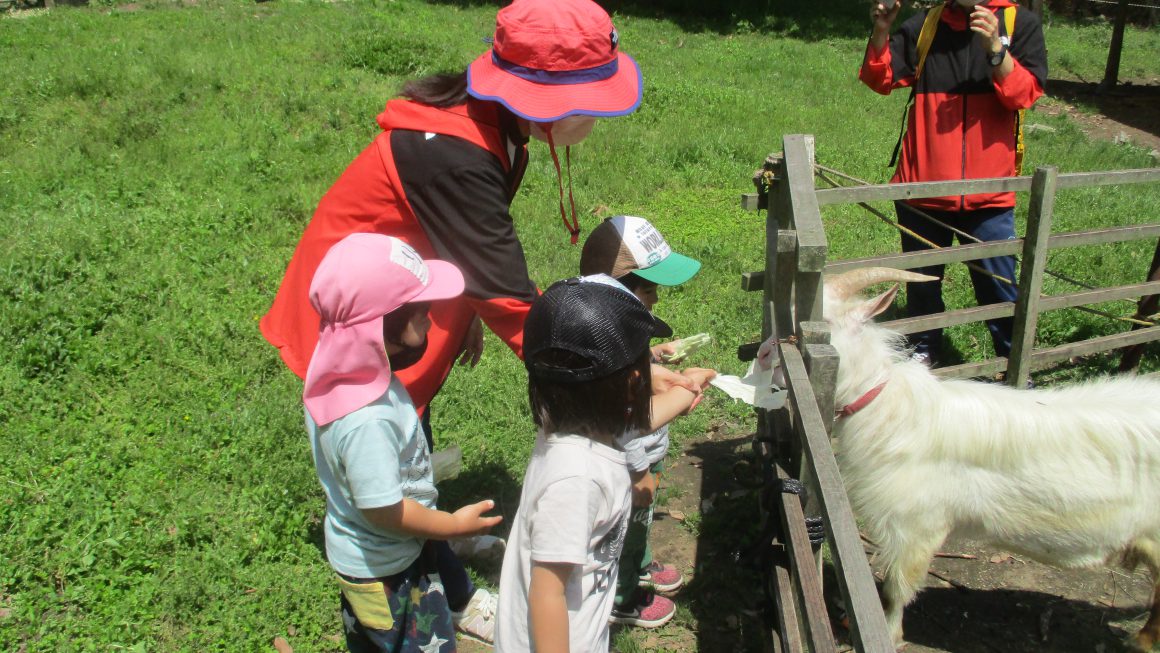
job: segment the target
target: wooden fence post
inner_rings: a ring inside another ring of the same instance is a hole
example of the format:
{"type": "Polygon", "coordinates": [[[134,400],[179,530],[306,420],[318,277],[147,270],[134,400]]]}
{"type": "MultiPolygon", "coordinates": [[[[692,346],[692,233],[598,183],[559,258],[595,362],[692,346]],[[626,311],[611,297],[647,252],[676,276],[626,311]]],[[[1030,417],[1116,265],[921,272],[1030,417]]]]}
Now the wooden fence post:
{"type": "Polygon", "coordinates": [[[1129,2],[1125,0],[1119,0],[1117,8],[1112,37],[1109,49],[1104,78],[1097,87],[1100,92],[1106,92],[1114,89],[1117,83],[1129,2]]]}
{"type": "MultiPolygon", "coordinates": [[[[1118,371],[1124,373],[1136,369],[1145,348],[1143,343],[1124,349],[1118,371]]],[[[1138,306],[1135,317],[1141,320],[1149,320],[1160,304],[1160,295],[1153,294],[1143,297],[1138,306]]],[[[1160,281],[1160,242],[1158,242],[1152,260],[1147,281],[1160,281]]],[[[1142,326],[1136,323],[1131,329],[1138,330],[1142,326]]]]}
{"type": "Polygon", "coordinates": [[[1019,296],[1016,301],[1011,351],[1008,359],[1007,384],[1019,388],[1025,387],[1030,374],[1030,363],[1035,341],[1044,272],[1048,250],[1047,242],[1050,236],[1058,170],[1054,166],[1037,168],[1033,176],[1031,195],[1019,282],[1019,296]]]}

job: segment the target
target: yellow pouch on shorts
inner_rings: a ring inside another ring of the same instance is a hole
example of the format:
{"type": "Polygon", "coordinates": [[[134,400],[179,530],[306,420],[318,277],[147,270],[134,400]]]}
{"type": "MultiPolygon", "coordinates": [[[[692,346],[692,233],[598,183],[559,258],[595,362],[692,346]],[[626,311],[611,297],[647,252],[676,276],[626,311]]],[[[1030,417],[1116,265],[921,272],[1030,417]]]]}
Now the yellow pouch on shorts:
{"type": "Polygon", "coordinates": [[[349,603],[356,617],[365,627],[381,630],[392,630],[394,623],[394,619],[387,598],[387,591],[385,585],[378,581],[370,583],[352,583],[338,576],[341,591],[349,603]]]}

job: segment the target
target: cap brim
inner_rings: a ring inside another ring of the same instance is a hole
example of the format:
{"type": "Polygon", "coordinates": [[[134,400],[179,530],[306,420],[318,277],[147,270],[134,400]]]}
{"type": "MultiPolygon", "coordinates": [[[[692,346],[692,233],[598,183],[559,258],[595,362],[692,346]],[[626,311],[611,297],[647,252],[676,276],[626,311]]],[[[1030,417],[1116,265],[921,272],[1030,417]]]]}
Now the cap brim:
{"type": "Polygon", "coordinates": [[[494,64],[490,49],[468,66],[468,93],[479,99],[498,102],[520,117],[536,122],[551,122],[575,115],[584,115],[598,117],[614,117],[630,114],[640,106],[643,89],[639,67],[633,58],[623,53],[618,53],[618,68],[616,74],[604,80],[574,84],[541,84],[523,79],[501,69],[494,64]]]}
{"type": "Polygon", "coordinates": [[[654,327],[652,335],[653,338],[667,338],[674,335],[673,329],[665,322],[654,314],[653,317],[654,323],[654,327]]]}
{"type": "Polygon", "coordinates": [[[408,300],[408,303],[435,301],[457,297],[463,293],[465,284],[461,271],[454,265],[448,262],[439,260],[426,260],[429,276],[429,284],[415,296],[408,300]]]}
{"type": "Polygon", "coordinates": [[[633,270],[633,274],[657,284],[668,286],[678,285],[687,281],[695,275],[701,267],[700,262],[676,252],[672,252],[664,259],[655,265],[646,268],[633,270]]]}

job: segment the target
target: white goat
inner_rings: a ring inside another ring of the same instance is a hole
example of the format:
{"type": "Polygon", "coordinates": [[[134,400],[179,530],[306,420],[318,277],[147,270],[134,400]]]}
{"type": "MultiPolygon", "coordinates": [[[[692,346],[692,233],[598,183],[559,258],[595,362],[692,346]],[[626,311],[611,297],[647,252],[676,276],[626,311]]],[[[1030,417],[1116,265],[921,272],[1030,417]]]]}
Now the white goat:
{"type": "Polygon", "coordinates": [[[953,532],[984,539],[1006,550],[1058,567],[1084,567],[1115,563],[1131,568],[1142,562],[1151,570],[1154,584],[1150,617],[1134,640],[1146,652],[1160,639],[1160,381],[1128,376],[1051,389],[1025,390],[989,383],[938,379],[924,365],[909,360],[903,337],[870,322],[892,303],[898,285],[868,301],[854,296],[857,291],[880,281],[926,281],[925,275],[878,268],[855,271],[827,281],[823,312],[832,329],[831,342],[840,355],[835,403],[848,407],[882,383],[881,392],[856,412],[837,421],[834,432],[838,462],[853,508],[879,549],[875,561],[884,574],[883,603],[896,645],[902,643],[902,608],[913,599],[939,546],[953,532]]]}

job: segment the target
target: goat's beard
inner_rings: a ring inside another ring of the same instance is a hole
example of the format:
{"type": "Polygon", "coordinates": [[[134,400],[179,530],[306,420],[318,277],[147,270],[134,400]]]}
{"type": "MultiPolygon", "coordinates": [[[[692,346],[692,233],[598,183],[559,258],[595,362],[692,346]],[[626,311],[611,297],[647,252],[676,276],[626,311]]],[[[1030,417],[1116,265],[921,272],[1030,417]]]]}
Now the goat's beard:
{"type": "Polygon", "coordinates": [[[425,336],[423,342],[417,346],[411,346],[401,345],[403,349],[393,354],[388,354],[388,358],[392,372],[406,369],[420,361],[426,352],[428,345],[428,340],[425,336]]]}

